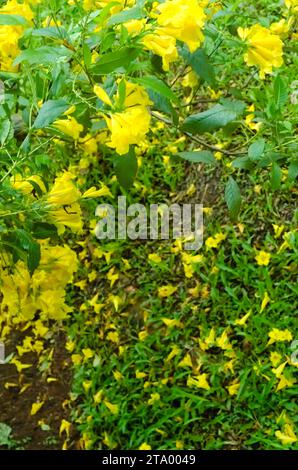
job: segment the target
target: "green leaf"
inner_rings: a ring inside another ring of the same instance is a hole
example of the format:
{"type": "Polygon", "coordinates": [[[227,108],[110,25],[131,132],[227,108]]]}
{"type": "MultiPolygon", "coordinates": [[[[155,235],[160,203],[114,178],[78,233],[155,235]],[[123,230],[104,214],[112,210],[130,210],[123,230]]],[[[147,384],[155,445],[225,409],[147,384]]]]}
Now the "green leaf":
{"type": "Polygon", "coordinates": [[[27,49],[21,52],[21,54],[14,60],[14,65],[18,65],[24,61],[27,61],[30,65],[39,64],[47,64],[51,65],[55,64],[59,60],[65,58],[69,58],[72,56],[73,52],[63,46],[43,46],[38,48],[32,49],[27,49]]]}
{"type": "Polygon", "coordinates": [[[32,235],[37,239],[43,239],[53,237],[57,235],[57,230],[56,226],[53,225],[48,223],[41,222],[37,222],[33,225],[32,230],[32,235]]]}
{"type": "Polygon", "coordinates": [[[248,156],[244,156],[242,157],[237,157],[234,161],[233,159],[232,166],[235,168],[250,170],[253,166],[253,164],[251,160],[248,156]]]}
{"type": "Polygon", "coordinates": [[[0,25],[21,26],[25,26],[28,24],[27,20],[23,17],[19,15],[7,14],[2,14],[1,12],[0,17],[0,25]]]}
{"type": "Polygon", "coordinates": [[[179,104],[179,100],[178,98],[168,86],[160,79],[154,76],[148,76],[144,77],[135,79],[136,82],[142,85],[146,88],[148,88],[175,102],[179,104]]]}
{"type": "Polygon", "coordinates": [[[181,52],[182,57],[183,57],[187,64],[191,66],[191,67],[196,73],[199,76],[209,84],[212,88],[216,88],[216,82],[214,69],[210,62],[208,57],[203,49],[197,49],[194,53],[190,53],[185,47],[181,52]]]}
{"type": "Polygon", "coordinates": [[[118,24],[124,23],[134,19],[139,19],[144,17],[144,13],[143,9],[137,6],[126,10],[125,10],[119,13],[115,14],[111,16],[108,22],[108,26],[112,26],[118,24]]]}
{"type": "Polygon", "coordinates": [[[298,160],[290,163],[288,170],[288,177],[290,181],[294,181],[297,178],[298,174],[298,160]]]}
{"type": "Polygon", "coordinates": [[[27,253],[27,262],[28,268],[31,274],[32,274],[39,264],[40,260],[40,248],[39,244],[35,241],[29,233],[22,229],[16,229],[13,235],[16,245],[27,253]]]}
{"type": "Polygon", "coordinates": [[[196,114],[190,116],[185,119],[182,129],[185,131],[190,132],[196,134],[196,133],[200,134],[206,132],[211,132],[225,126],[229,123],[236,119],[237,115],[234,111],[228,109],[221,104],[217,104],[211,108],[206,111],[196,114]]]}
{"type": "Polygon", "coordinates": [[[274,101],[277,108],[280,109],[284,106],[287,101],[288,97],[288,93],[287,86],[283,79],[282,79],[280,75],[277,75],[274,81],[273,87],[274,91],[274,101]]]}
{"type": "Polygon", "coordinates": [[[271,186],[274,191],[280,188],[281,183],[282,173],[280,166],[278,164],[274,163],[272,166],[271,175],[271,186]]]}
{"type": "Polygon", "coordinates": [[[58,29],[56,26],[50,26],[44,28],[34,29],[30,31],[30,35],[40,37],[47,37],[57,39],[66,39],[68,38],[68,34],[66,30],[62,27],[60,25],[58,29]]]}
{"type": "Polygon", "coordinates": [[[251,144],[248,149],[248,154],[249,158],[253,160],[257,160],[263,155],[265,147],[265,140],[263,139],[258,139],[258,140],[251,144]]]}
{"type": "Polygon", "coordinates": [[[1,124],[0,129],[0,142],[2,146],[3,146],[9,135],[11,128],[11,124],[9,120],[8,119],[3,122],[0,123],[1,124]]]}
{"type": "Polygon", "coordinates": [[[216,164],[217,164],[217,162],[213,155],[214,154],[210,151],[195,151],[191,152],[180,152],[176,154],[178,156],[188,161],[197,163],[216,164]]]}
{"type": "Polygon", "coordinates": [[[28,250],[28,254],[27,263],[30,274],[32,275],[35,270],[38,266],[40,261],[41,255],[40,245],[36,242],[35,242],[30,245],[30,246],[28,250]]]}
{"type": "Polygon", "coordinates": [[[51,124],[61,115],[69,108],[69,104],[63,99],[57,100],[50,100],[44,103],[39,111],[34,123],[33,127],[37,129],[45,128],[51,124]]]}
{"type": "Polygon", "coordinates": [[[125,189],[129,189],[132,185],[136,175],[138,167],[136,156],[133,148],[131,148],[129,152],[125,155],[117,156],[114,161],[115,171],[119,184],[125,189]]]}
{"type": "Polygon", "coordinates": [[[230,214],[232,220],[235,221],[237,218],[241,205],[241,195],[239,187],[237,183],[233,178],[234,177],[230,177],[227,183],[225,190],[225,200],[227,204],[230,214]]]}
{"type": "Polygon", "coordinates": [[[104,75],[115,71],[120,68],[127,68],[133,60],[135,60],[139,53],[138,49],[131,47],[124,47],[114,52],[108,53],[103,56],[90,68],[91,72],[97,75],[104,75]]]}

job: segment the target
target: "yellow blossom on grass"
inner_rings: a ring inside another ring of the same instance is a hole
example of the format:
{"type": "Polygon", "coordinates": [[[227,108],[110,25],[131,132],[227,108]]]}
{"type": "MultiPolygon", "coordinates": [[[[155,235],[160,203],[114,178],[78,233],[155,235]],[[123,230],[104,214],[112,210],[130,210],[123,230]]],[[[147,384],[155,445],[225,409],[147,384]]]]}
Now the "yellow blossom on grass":
{"type": "Polygon", "coordinates": [[[178,288],[172,285],[167,285],[163,286],[162,285],[159,289],[158,287],[158,296],[162,298],[166,298],[171,296],[172,295],[176,292],[178,288]]]}
{"type": "Polygon", "coordinates": [[[294,379],[288,378],[284,375],[279,376],[280,380],[277,386],[276,391],[282,390],[282,389],[287,387],[291,387],[296,383],[294,379]]]}
{"type": "Polygon", "coordinates": [[[155,253],[152,253],[148,255],[148,259],[153,262],[156,263],[160,263],[162,260],[160,256],[155,253]]]}
{"type": "Polygon", "coordinates": [[[150,405],[154,405],[153,404],[160,401],[160,394],[158,393],[154,393],[149,396],[152,397],[148,400],[148,404],[150,405]]]}
{"type": "Polygon", "coordinates": [[[107,333],[107,339],[112,342],[117,344],[119,341],[119,336],[118,332],[114,331],[107,333]]]}
{"type": "Polygon", "coordinates": [[[296,434],[294,432],[292,425],[288,423],[286,423],[282,431],[279,430],[275,432],[275,436],[281,441],[283,445],[289,445],[294,443],[298,441],[296,434]]]}
{"type": "Polygon", "coordinates": [[[237,395],[240,385],[241,384],[237,381],[233,383],[227,387],[228,391],[231,396],[237,395]]]}
{"type": "Polygon", "coordinates": [[[272,33],[272,31],[258,24],[256,24],[249,28],[238,27],[238,34],[241,39],[246,42],[248,46],[248,51],[244,54],[244,59],[248,66],[258,66],[260,70],[259,73],[261,79],[264,79],[266,74],[272,73],[272,67],[279,67],[283,64],[282,53],[283,44],[279,36],[272,33]]]}
{"type": "Polygon", "coordinates": [[[247,321],[251,314],[251,311],[250,311],[242,317],[238,319],[235,320],[235,324],[241,326],[245,325],[247,321]]]}
{"type": "Polygon", "coordinates": [[[266,266],[269,264],[271,256],[271,254],[262,250],[261,251],[260,250],[256,256],[255,255],[255,260],[256,260],[258,265],[261,266],[266,266]]]}
{"type": "Polygon", "coordinates": [[[139,450],[151,450],[152,448],[151,446],[146,443],[142,443],[139,448],[139,450]]]}
{"type": "Polygon", "coordinates": [[[270,360],[273,366],[273,367],[277,367],[280,363],[282,359],[282,355],[275,351],[270,353],[270,360]]]}
{"type": "Polygon", "coordinates": [[[172,348],[171,352],[170,352],[165,360],[165,362],[168,362],[180,353],[180,349],[177,345],[173,345],[175,346],[172,346],[172,348]]]}
{"type": "Polygon", "coordinates": [[[264,294],[262,301],[261,306],[260,312],[262,313],[270,301],[270,298],[267,292],[267,290],[264,294]]]}
{"type": "Polygon", "coordinates": [[[104,400],[104,403],[105,405],[113,415],[118,415],[119,411],[119,406],[117,404],[113,404],[106,400],[104,400]]]}
{"type": "Polygon", "coordinates": [[[146,377],[147,375],[147,374],[138,370],[137,370],[135,374],[137,379],[141,379],[146,377]]]}
{"type": "Polygon", "coordinates": [[[183,359],[178,363],[178,367],[190,367],[192,368],[193,366],[191,357],[189,353],[187,353],[183,359]]]}
{"type": "Polygon", "coordinates": [[[268,343],[268,345],[272,344],[276,342],[291,341],[293,338],[293,336],[291,332],[287,329],[283,330],[279,330],[278,328],[273,328],[268,334],[268,335],[270,339],[268,343]]]}
{"type": "Polygon", "coordinates": [[[202,373],[204,374],[200,374],[193,377],[188,377],[187,382],[187,386],[192,387],[192,386],[203,389],[208,390],[210,389],[210,386],[207,380],[207,376],[208,377],[206,373],[202,373]]]}
{"type": "Polygon", "coordinates": [[[221,233],[217,233],[214,237],[210,237],[205,241],[205,245],[209,248],[217,248],[222,241],[226,239],[226,234],[221,233]]]}
{"type": "Polygon", "coordinates": [[[59,431],[59,435],[61,436],[64,432],[68,438],[70,433],[71,424],[70,422],[64,419],[62,419],[59,431]]]}

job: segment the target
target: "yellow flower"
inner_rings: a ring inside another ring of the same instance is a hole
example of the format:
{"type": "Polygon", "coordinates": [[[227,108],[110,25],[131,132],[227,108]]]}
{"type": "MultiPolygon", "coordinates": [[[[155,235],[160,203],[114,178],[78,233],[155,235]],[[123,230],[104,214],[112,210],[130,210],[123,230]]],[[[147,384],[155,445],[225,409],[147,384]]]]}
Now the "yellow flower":
{"type": "Polygon", "coordinates": [[[248,50],[244,55],[244,59],[248,66],[258,66],[260,70],[259,73],[261,79],[264,79],[266,74],[272,73],[272,67],[279,67],[283,64],[282,53],[283,44],[279,36],[272,33],[272,31],[260,25],[256,24],[249,28],[238,28],[238,34],[241,39],[247,42],[248,50]]]}
{"type": "Polygon", "coordinates": [[[235,382],[233,383],[227,387],[228,391],[231,396],[237,395],[240,385],[240,383],[239,382],[235,382]]]}
{"type": "Polygon", "coordinates": [[[286,423],[282,431],[279,430],[275,432],[275,436],[281,441],[283,445],[289,445],[294,443],[298,441],[297,437],[294,432],[293,428],[290,424],[286,423]]]}
{"type": "Polygon", "coordinates": [[[198,78],[195,72],[194,71],[190,71],[184,76],[181,83],[183,87],[187,87],[194,88],[198,83],[198,78]]]}
{"type": "Polygon", "coordinates": [[[106,185],[102,184],[100,189],[97,190],[96,187],[92,187],[83,193],[82,198],[89,198],[102,197],[106,196],[113,197],[109,189],[106,185]]]}
{"type": "Polygon", "coordinates": [[[270,360],[273,366],[273,367],[277,367],[280,363],[282,359],[281,353],[280,355],[279,353],[275,351],[276,352],[271,352],[270,355],[270,360]]]}
{"type": "Polygon", "coordinates": [[[195,386],[195,387],[204,389],[208,390],[210,389],[210,385],[208,384],[207,377],[208,377],[206,373],[202,373],[204,374],[197,375],[193,377],[188,377],[187,382],[187,386],[192,387],[190,386],[195,386]]]}
{"type": "Polygon", "coordinates": [[[80,134],[83,130],[84,129],[83,125],[79,124],[73,116],[67,116],[67,119],[62,119],[56,120],[53,124],[53,126],[61,132],[71,137],[75,140],[79,140],[80,134]]]}
{"type": "Polygon", "coordinates": [[[147,375],[147,374],[138,370],[137,370],[135,374],[137,379],[141,379],[146,377],[147,375]]]}
{"type": "Polygon", "coordinates": [[[142,39],[142,43],[146,48],[162,58],[162,66],[165,71],[169,71],[169,67],[170,63],[175,61],[179,58],[178,53],[176,46],[176,39],[166,34],[163,28],[158,28],[152,33],[148,34],[142,39]]]}
{"type": "Polygon", "coordinates": [[[111,114],[110,117],[105,116],[106,123],[111,133],[110,140],[107,144],[109,147],[114,148],[119,155],[123,155],[128,153],[130,144],[138,144],[144,139],[146,134],[149,130],[149,128],[151,117],[146,107],[140,106],[129,108],[124,112],[111,114]]]}
{"type": "Polygon", "coordinates": [[[148,400],[148,404],[151,405],[155,403],[156,402],[160,401],[160,394],[158,393],[154,393],[149,396],[152,397],[148,400]]]}
{"type": "Polygon", "coordinates": [[[137,20],[135,19],[124,23],[123,24],[127,30],[129,34],[134,36],[138,34],[143,30],[146,23],[146,19],[141,19],[137,20]]]}
{"type": "Polygon", "coordinates": [[[94,85],[94,86],[93,90],[96,95],[101,101],[109,106],[112,106],[112,103],[110,98],[104,89],[99,85],[94,85]]]}
{"type": "Polygon", "coordinates": [[[260,250],[256,256],[255,255],[255,260],[256,260],[258,265],[261,266],[266,266],[269,264],[271,256],[271,254],[266,252],[262,250],[261,251],[260,250]]]}
{"type": "Polygon", "coordinates": [[[298,13],[298,0],[285,0],[285,4],[288,9],[292,9],[294,13],[298,13]]]}
{"type": "Polygon", "coordinates": [[[252,105],[247,108],[249,114],[246,115],[245,122],[246,124],[249,128],[258,132],[259,131],[262,124],[261,122],[254,122],[255,118],[255,113],[254,115],[255,107],[253,103],[252,105]]]}
{"type": "Polygon", "coordinates": [[[280,21],[272,23],[270,27],[270,30],[275,34],[277,34],[281,36],[282,37],[286,37],[288,32],[289,32],[289,25],[286,21],[285,19],[281,19],[280,21]]]}
{"type": "Polygon", "coordinates": [[[33,403],[31,408],[30,415],[33,416],[41,409],[44,403],[43,401],[41,402],[39,402],[33,403]]]}
{"type": "Polygon", "coordinates": [[[277,386],[276,391],[282,390],[283,388],[287,387],[291,387],[295,384],[295,380],[293,379],[288,378],[283,375],[281,375],[280,378],[280,380],[277,386]]]}
{"type": "Polygon", "coordinates": [[[158,288],[158,296],[162,298],[165,298],[170,296],[176,292],[178,288],[172,285],[165,285],[158,288]]]}
{"type": "Polygon", "coordinates": [[[248,313],[239,319],[235,320],[235,324],[241,326],[245,325],[247,321],[251,314],[251,311],[248,312],[248,313]]]}
{"type": "Polygon", "coordinates": [[[139,448],[139,450],[151,450],[152,448],[151,446],[146,443],[143,443],[139,448]]]}
{"type": "Polygon", "coordinates": [[[188,352],[183,359],[178,363],[178,367],[190,367],[192,368],[193,366],[190,354],[188,352]]]}
{"type": "Polygon", "coordinates": [[[269,302],[270,302],[270,298],[267,292],[267,290],[264,294],[264,296],[262,300],[260,312],[262,313],[266,307],[269,302]]]}
{"type": "Polygon", "coordinates": [[[74,177],[71,172],[64,172],[62,176],[56,178],[54,184],[47,197],[47,201],[52,205],[70,205],[76,202],[80,197],[80,193],[72,181],[74,177]]]}
{"type": "Polygon", "coordinates": [[[119,411],[119,406],[117,404],[113,404],[109,402],[106,400],[104,400],[104,403],[105,405],[110,411],[113,415],[118,415],[119,411]]]}
{"type": "Polygon", "coordinates": [[[59,434],[61,437],[62,433],[66,433],[67,437],[69,437],[70,430],[71,424],[70,422],[64,419],[62,419],[59,431],[59,434]]]}
{"type": "Polygon", "coordinates": [[[203,8],[197,0],[167,0],[163,3],[158,5],[156,9],[159,13],[157,21],[160,26],[164,27],[167,34],[179,40],[184,42],[188,45],[190,52],[194,52],[200,45],[203,41],[204,38],[202,32],[206,18],[203,8]]]}
{"type": "Polygon", "coordinates": [[[148,257],[149,260],[155,263],[160,263],[162,260],[160,256],[155,253],[151,253],[153,254],[149,254],[148,257]]]}
{"type": "Polygon", "coordinates": [[[268,343],[268,345],[272,344],[275,342],[291,341],[293,338],[292,334],[288,329],[284,330],[280,330],[276,328],[273,328],[269,333],[268,335],[270,339],[268,343]]]}
{"type": "Polygon", "coordinates": [[[208,237],[205,243],[208,248],[217,248],[222,241],[225,240],[226,236],[227,235],[222,233],[218,233],[213,237],[208,237]]]}

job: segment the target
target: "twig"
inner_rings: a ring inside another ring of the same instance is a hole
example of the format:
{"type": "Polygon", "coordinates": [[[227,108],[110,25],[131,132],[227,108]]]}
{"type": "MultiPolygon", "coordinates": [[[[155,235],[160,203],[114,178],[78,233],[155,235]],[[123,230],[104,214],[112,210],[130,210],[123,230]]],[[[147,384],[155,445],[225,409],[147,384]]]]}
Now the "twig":
{"type": "MultiPolygon", "coordinates": [[[[217,151],[223,154],[228,155],[243,155],[247,153],[248,152],[241,151],[243,152],[237,151],[237,152],[233,150],[231,151],[220,148],[214,145],[208,143],[202,139],[187,132],[180,129],[182,133],[194,141],[207,148],[214,151],[217,151]]],[[[171,125],[172,123],[171,121],[158,114],[153,111],[151,111],[152,116],[167,124],[167,125],[171,125]]]]}

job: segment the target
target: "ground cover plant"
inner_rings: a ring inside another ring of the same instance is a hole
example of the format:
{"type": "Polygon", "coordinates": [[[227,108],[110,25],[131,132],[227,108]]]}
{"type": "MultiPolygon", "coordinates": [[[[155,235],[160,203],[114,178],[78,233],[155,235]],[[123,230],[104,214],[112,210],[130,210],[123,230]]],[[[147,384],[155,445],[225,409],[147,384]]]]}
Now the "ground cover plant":
{"type": "Polygon", "coordinates": [[[298,164],[297,121],[298,86],[297,75],[298,0],[257,1],[141,0],[0,1],[0,218],[0,449],[140,449],[273,450],[297,449],[297,294],[298,214],[296,209],[298,164]],[[183,238],[156,239],[98,239],[97,227],[107,214],[97,206],[104,203],[117,208],[118,196],[125,196],[128,204],[203,204],[204,242],[200,250],[186,251],[183,238]]]}

